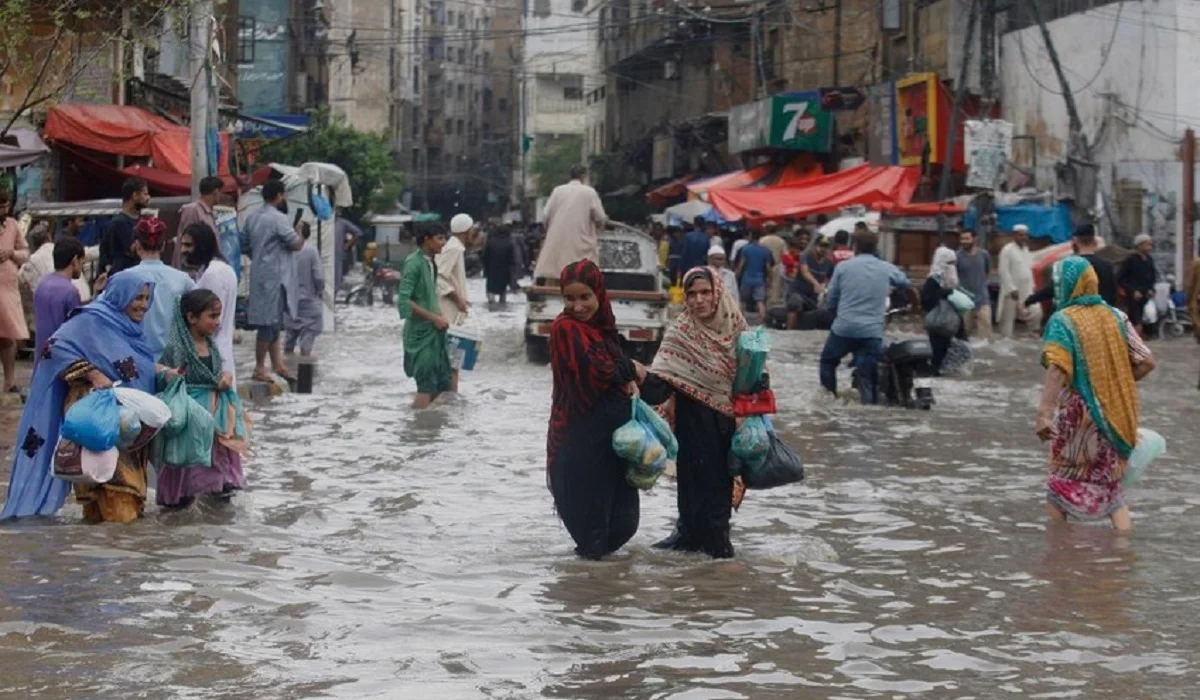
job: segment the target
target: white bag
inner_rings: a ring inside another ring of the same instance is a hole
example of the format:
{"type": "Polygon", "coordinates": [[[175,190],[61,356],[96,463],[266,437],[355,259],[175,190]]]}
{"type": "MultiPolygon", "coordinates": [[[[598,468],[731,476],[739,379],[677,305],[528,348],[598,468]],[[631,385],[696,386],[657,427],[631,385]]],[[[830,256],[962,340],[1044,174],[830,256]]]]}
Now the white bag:
{"type": "Polygon", "coordinates": [[[1164,438],[1155,431],[1143,428],[1137,428],[1137,442],[1134,449],[1127,462],[1126,470],[1122,480],[1122,486],[1128,488],[1139,482],[1147,467],[1166,451],[1166,443],[1164,438]]]}
{"type": "Polygon", "coordinates": [[[1143,323],[1147,325],[1151,325],[1156,323],[1159,315],[1157,306],[1154,299],[1149,299],[1145,304],[1143,311],[1143,323]]]}
{"type": "Polygon", "coordinates": [[[52,461],[52,473],[54,477],[68,482],[93,485],[107,483],[114,477],[119,455],[116,447],[104,452],[93,452],[65,439],[59,439],[52,461]]]}
{"type": "Polygon", "coordinates": [[[136,411],[142,423],[154,429],[162,428],[171,418],[171,412],[169,408],[161,399],[142,391],[118,386],[114,390],[115,396],[119,404],[132,409],[136,411]]]}

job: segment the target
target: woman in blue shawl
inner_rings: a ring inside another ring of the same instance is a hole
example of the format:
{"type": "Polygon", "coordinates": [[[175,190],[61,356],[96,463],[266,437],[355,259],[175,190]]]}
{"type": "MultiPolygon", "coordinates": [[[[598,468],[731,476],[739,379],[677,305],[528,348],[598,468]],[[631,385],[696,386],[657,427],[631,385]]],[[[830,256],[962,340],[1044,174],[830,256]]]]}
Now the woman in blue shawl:
{"type": "Polygon", "coordinates": [[[220,328],[223,314],[232,313],[233,309],[224,309],[220,298],[210,290],[198,289],[183,294],[176,309],[174,322],[161,358],[161,362],[182,369],[189,396],[212,414],[215,432],[205,437],[212,443],[209,464],[158,465],[157,504],[166,507],[186,507],[198,496],[206,494],[226,498],[246,486],[240,459],[247,449],[248,431],[242,403],[233,386],[233,375],[224,368],[214,339],[220,328]]]}
{"type": "MultiPolygon", "coordinates": [[[[154,393],[156,377],[156,362],[144,339],[142,323],[154,287],[133,275],[115,275],[108,283],[105,294],[75,312],[44,345],[33,377],[30,395],[19,424],[7,498],[0,519],[54,515],[62,506],[72,484],[52,477],[51,462],[67,407],[94,389],[107,387],[118,381],[124,386],[154,393]]],[[[130,522],[141,515],[147,491],[145,450],[132,454],[121,451],[114,480],[103,485],[77,485],[76,494],[88,521],[130,522]]]]}

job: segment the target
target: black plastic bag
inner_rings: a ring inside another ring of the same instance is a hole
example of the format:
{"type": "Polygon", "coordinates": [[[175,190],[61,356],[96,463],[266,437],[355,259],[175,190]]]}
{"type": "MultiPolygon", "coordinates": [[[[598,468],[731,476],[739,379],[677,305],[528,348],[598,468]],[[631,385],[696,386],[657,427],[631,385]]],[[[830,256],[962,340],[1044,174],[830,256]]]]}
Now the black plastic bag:
{"type": "Polygon", "coordinates": [[[770,445],[767,458],[759,468],[752,469],[747,465],[743,465],[742,478],[747,489],[761,490],[773,488],[803,481],[805,475],[802,459],[773,432],[769,433],[770,445]]]}

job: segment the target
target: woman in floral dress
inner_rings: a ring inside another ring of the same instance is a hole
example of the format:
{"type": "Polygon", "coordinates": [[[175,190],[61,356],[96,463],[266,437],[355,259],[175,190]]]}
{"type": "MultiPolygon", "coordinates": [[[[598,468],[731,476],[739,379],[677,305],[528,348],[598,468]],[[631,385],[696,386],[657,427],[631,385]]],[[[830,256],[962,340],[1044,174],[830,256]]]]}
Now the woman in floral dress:
{"type": "Polygon", "coordinates": [[[1125,315],[1103,302],[1098,293],[1098,279],[1088,260],[1074,255],[1057,263],[1053,271],[1057,311],[1046,326],[1042,361],[1046,371],[1037,424],[1037,435],[1051,444],[1046,510],[1053,520],[1097,520],[1109,518],[1117,531],[1127,531],[1131,526],[1121,481],[1130,455],[1136,443],[1139,412],[1136,383],[1155,367],[1153,356],[1125,315]]]}

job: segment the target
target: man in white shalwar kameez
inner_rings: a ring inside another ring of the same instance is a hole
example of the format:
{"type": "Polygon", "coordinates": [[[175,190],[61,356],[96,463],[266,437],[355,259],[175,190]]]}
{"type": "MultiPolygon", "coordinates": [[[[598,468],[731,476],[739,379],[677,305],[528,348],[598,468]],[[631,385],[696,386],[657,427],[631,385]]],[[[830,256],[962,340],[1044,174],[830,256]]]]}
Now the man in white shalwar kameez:
{"type": "MultiPolygon", "coordinates": [[[[452,236],[435,259],[438,291],[442,316],[452,325],[460,325],[466,320],[470,306],[468,299],[467,279],[465,269],[465,254],[468,246],[472,244],[474,236],[474,221],[468,214],[460,213],[452,218],[450,224],[452,236]]],[[[452,369],[449,391],[458,392],[459,371],[452,369]]]]}
{"type": "Polygon", "coordinates": [[[1026,322],[1027,326],[1035,331],[1040,327],[1041,309],[1039,304],[1024,308],[1021,301],[1034,292],[1033,255],[1028,245],[1029,241],[1028,227],[1019,223],[1013,230],[1013,240],[1002,248],[999,259],[1000,286],[999,293],[999,315],[1000,332],[1003,337],[1012,337],[1016,320],[1020,317],[1026,322]]]}
{"type": "Polygon", "coordinates": [[[547,201],[545,212],[546,234],[534,273],[535,282],[540,279],[548,280],[549,285],[557,286],[562,270],[568,265],[585,259],[599,263],[599,232],[606,226],[608,219],[596,190],[586,184],[587,169],[581,165],[572,166],[570,174],[571,181],[554,189],[547,201]]]}

